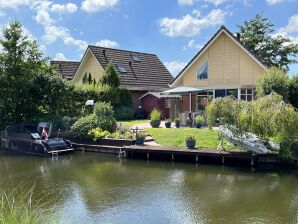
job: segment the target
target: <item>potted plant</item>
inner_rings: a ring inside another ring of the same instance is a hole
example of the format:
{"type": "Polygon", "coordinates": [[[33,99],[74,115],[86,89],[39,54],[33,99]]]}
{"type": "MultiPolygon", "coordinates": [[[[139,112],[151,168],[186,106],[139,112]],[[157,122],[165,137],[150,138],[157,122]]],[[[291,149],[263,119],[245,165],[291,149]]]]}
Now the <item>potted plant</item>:
{"type": "Polygon", "coordinates": [[[171,126],[172,120],[171,119],[167,119],[165,123],[165,127],[168,128],[172,127],[171,126]]]}
{"type": "Polygon", "coordinates": [[[181,119],[179,118],[175,118],[175,120],[174,120],[176,128],[180,128],[181,119]]]}
{"type": "Polygon", "coordinates": [[[143,145],[145,140],[146,134],[142,132],[137,132],[136,136],[136,140],[135,144],[138,145],[143,145]]]}
{"type": "Polygon", "coordinates": [[[196,128],[201,128],[203,121],[204,121],[203,116],[199,115],[198,114],[195,118],[196,128]]]}
{"type": "Polygon", "coordinates": [[[192,149],[194,149],[196,144],[196,140],[194,135],[187,135],[185,138],[187,148],[192,149]]]}
{"type": "Polygon", "coordinates": [[[150,116],[150,124],[153,128],[157,128],[159,127],[161,122],[160,119],[160,112],[155,108],[151,111],[150,116]]]}

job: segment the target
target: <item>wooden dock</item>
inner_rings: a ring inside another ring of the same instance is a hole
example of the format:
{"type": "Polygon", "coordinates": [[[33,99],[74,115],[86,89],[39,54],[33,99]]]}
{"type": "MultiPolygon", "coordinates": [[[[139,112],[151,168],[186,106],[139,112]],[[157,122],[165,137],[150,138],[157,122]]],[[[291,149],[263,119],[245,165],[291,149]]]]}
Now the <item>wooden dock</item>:
{"type": "Polygon", "coordinates": [[[77,144],[73,144],[75,148],[83,151],[105,153],[119,154],[119,152],[125,152],[125,155],[129,158],[138,158],[149,159],[180,161],[185,161],[199,163],[206,163],[229,164],[236,163],[250,166],[254,166],[258,164],[273,164],[275,165],[280,164],[280,160],[275,154],[259,155],[241,151],[228,151],[212,149],[191,149],[174,147],[162,146],[140,145],[133,145],[120,147],[118,146],[77,144]]]}

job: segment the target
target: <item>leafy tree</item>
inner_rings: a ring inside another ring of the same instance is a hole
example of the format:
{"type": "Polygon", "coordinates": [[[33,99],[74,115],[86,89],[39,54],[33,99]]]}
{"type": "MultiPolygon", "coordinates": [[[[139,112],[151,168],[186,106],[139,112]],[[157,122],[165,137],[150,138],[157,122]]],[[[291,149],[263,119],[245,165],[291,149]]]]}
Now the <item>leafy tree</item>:
{"type": "Polygon", "coordinates": [[[255,18],[244,22],[244,25],[238,25],[241,43],[259,58],[263,61],[265,65],[269,67],[273,66],[282,68],[288,70],[288,66],[289,64],[297,62],[294,58],[298,52],[298,45],[291,42],[291,40],[283,37],[280,35],[274,36],[274,25],[266,18],[261,14],[257,14],[255,18]]]}
{"type": "Polygon", "coordinates": [[[287,75],[284,70],[276,68],[277,67],[272,67],[265,71],[265,72],[257,81],[256,88],[258,97],[262,97],[269,94],[273,91],[283,96],[283,99],[286,100],[288,99],[288,91],[289,79],[287,75]]]}
{"type": "Polygon", "coordinates": [[[92,83],[92,78],[91,73],[89,73],[88,78],[88,84],[91,85],[92,83]]]}
{"type": "Polygon", "coordinates": [[[290,79],[289,86],[289,98],[288,98],[290,103],[295,107],[298,109],[298,75],[296,75],[290,79]]]}
{"type": "Polygon", "coordinates": [[[111,87],[116,88],[120,86],[120,80],[119,76],[115,70],[113,65],[110,63],[109,63],[104,72],[101,81],[102,85],[107,85],[111,87]]]}
{"type": "Polygon", "coordinates": [[[36,113],[38,109],[34,102],[28,89],[30,89],[32,78],[40,74],[48,71],[48,67],[46,64],[47,58],[43,57],[42,53],[38,48],[37,42],[28,38],[23,29],[22,25],[16,21],[12,21],[9,25],[2,30],[3,38],[0,40],[3,50],[0,56],[0,84],[1,88],[0,95],[0,129],[12,122],[17,122],[25,120],[36,113]]]}

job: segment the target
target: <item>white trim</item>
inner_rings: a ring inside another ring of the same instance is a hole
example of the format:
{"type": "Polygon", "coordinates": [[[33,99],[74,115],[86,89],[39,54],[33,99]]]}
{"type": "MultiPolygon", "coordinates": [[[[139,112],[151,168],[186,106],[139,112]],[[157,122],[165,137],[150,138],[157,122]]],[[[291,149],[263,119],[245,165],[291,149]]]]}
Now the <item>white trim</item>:
{"type": "Polygon", "coordinates": [[[191,63],[191,64],[185,66],[187,66],[180,76],[171,84],[170,83],[170,87],[173,87],[184,75],[195,62],[196,64],[196,62],[201,55],[205,53],[205,52],[210,46],[211,45],[217,40],[222,33],[224,33],[228,36],[245,52],[256,62],[264,69],[266,69],[266,66],[265,66],[253,55],[237,41],[232,37],[231,36],[226,30],[222,29],[218,33],[213,39],[213,40],[208,43],[200,53],[200,54],[195,57],[191,63]]]}
{"type": "Polygon", "coordinates": [[[138,98],[141,99],[148,95],[151,95],[159,99],[161,98],[160,93],[158,92],[150,92],[150,91],[144,94],[140,97],[138,98]]]}
{"type": "Polygon", "coordinates": [[[90,52],[97,62],[102,69],[103,67],[99,62],[94,54],[89,47],[88,47],[83,57],[77,70],[76,71],[76,72],[72,80],[73,81],[77,81],[75,80],[80,71],[81,68],[82,70],[82,64],[85,64],[85,61],[88,53],[90,52]]]}

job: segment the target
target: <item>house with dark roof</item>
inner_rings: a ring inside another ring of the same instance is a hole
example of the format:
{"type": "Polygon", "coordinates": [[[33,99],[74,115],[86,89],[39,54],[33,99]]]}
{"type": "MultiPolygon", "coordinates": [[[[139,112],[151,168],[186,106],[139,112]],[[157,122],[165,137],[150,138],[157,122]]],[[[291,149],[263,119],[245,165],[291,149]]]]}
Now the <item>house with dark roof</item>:
{"type": "Polygon", "coordinates": [[[266,68],[261,59],[258,58],[240,43],[239,36],[235,35],[229,31],[226,27],[222,26],[207,43],[191,60],[171,82],[170,87],[173,89],[177,88],[181,90],[189,88],[190,89],[194,89],[192,93],[187,93],[181,94],[181,99],[178,105],[175,105],[175,108],[180,108],[180,112],[191,112],[203,110],[209,101],[215,98],[227,96],[231,95],[240,100],[251,101],[255,99],[256,80],[262,75],[266,68]]]}
{"type": "MultiPolygon", "coordinates": [[[[153,99],[149,101],[150,106],[146,105],[142,105],[142,101],[144,94],[151,93],[157,93],[169,89],[169,85],[172,81],[173,77],[158,57],[154,54],[123,50],[93,46],[88,46],[82,59],[81,62],[60,61],[52,61],[51,64],[55,65],[57,71],[62,74],[66,78],[70,79],[77,84],[86,84],[90,78],[98,83],[108,63],[112,63],[120,78],[120,86],[131,91],[132,95],[132,100],[134,109],[140,106],[146,108],[145,116],[148,116],[149,112],[155,107],[160,109],[165,117],[168,117],[168,113],[166,109],[167,101],[158,97],[153,94],[153,99]]],[[[145,102],[148,103],[148,98],[145,102]]]]}

